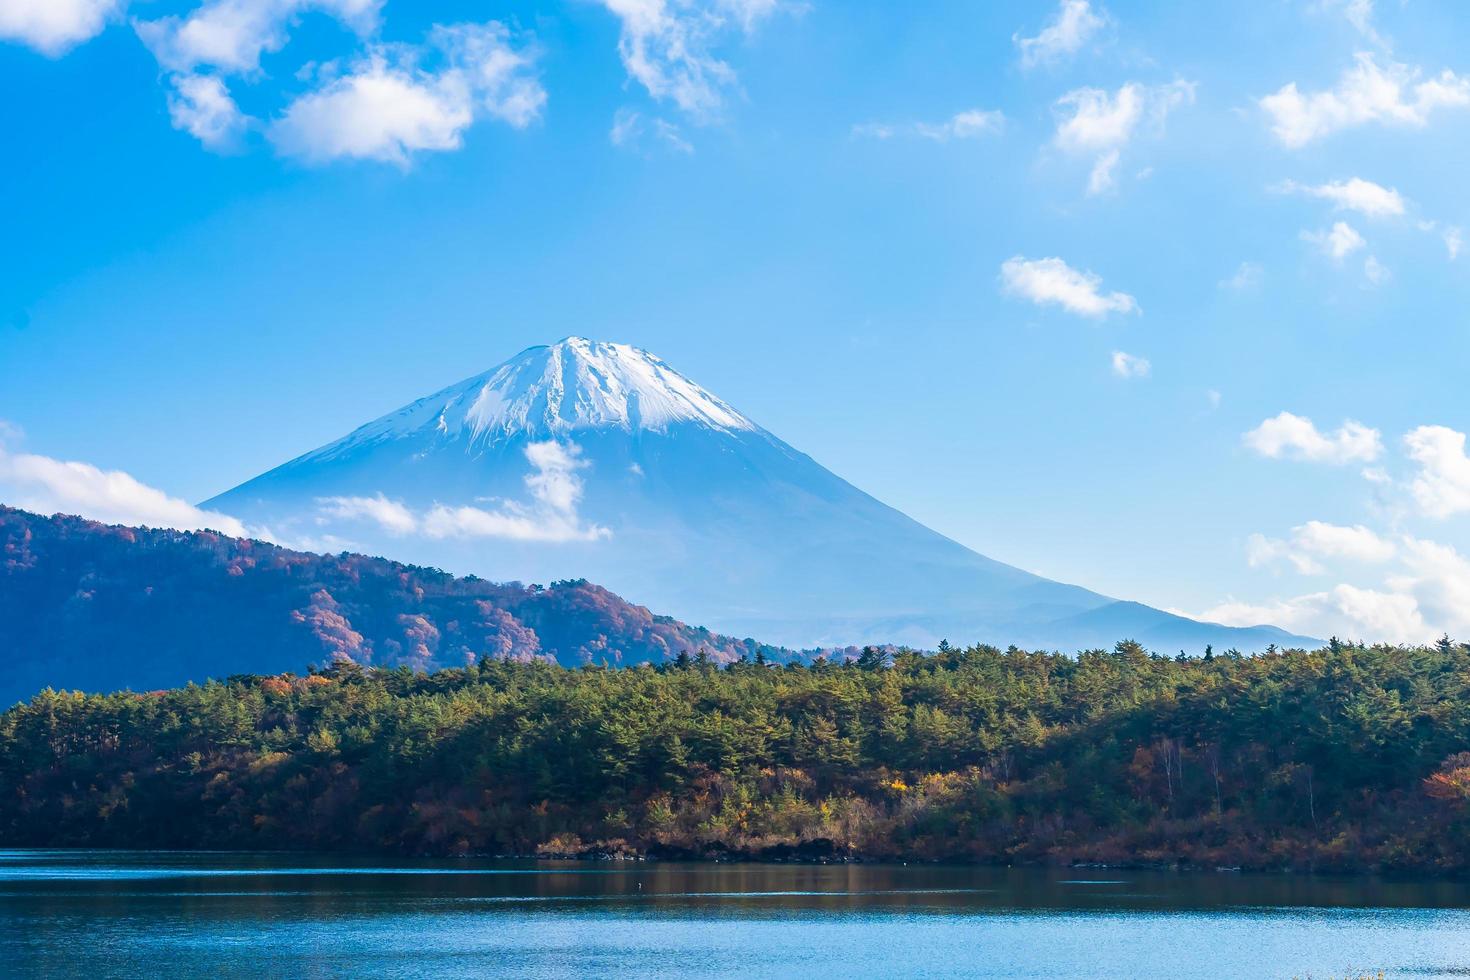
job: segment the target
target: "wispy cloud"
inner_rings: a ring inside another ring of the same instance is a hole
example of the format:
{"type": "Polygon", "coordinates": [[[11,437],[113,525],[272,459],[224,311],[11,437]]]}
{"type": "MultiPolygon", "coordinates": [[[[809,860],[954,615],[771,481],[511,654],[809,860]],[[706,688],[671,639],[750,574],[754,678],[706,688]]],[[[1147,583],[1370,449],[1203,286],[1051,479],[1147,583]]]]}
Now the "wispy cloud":
{"type": "Polygon", "coordinates": [[[1386,38],[1379,33],[1374,22],[1374,0],[1320,0],[1320,5],[1323,9],[1340,13],[1349,24],[1365,39],[1377,46],[1386,50],[1391,46],[1386,38]]]}
{"type": "Polygon", "coordinates": [[[1302,240],[1314,245],[1325,255],[1336,261],[1341,261],[1350,254],[1365,247],[1366,241],[1354,228],[1345,222],[1340,221],[1334,223],[1330,229],[1319,231],[1303,231],[1299,234],[1302,240]]]}
{"type": "Polygon", "coordinates": [[[1272,188],[1279,193],[1296,193],[1330,201],[1336,210],[1352,210],[1369,217],[1391,217],[1405,215],[1406,202],[1398,191],[1358,177],[1315,185],[1302,184],[1292,180],[1284,181],[1272,188]]]}
{"type": "Polygon", "coordinates": [[[236,148],[249,125],[249,121],[240,111],[221,79],[215,76],[192,74],[173,77],[171,81],[173,90],[168,97],[169,115],[175,128],[189,133],[210,149],[224,151],[236,148]]]}
{"type": "Polygon", "coordinates": [[[399,536],[410,534],[418,529],[419,521],[410,509],[401,503],[389,499],[380,492],[373,496],[336,496],[317,499],[320,515],[325,518],[344,521],[367,520],[376,524],[392,535],[399,536]]]}
{"type": "Polygon", "coordinates": [[[1013,36],[1013,41],[1020,53],[1021,64],[1025,68],[1058,61],[1076,54],[1107,25],[1107,15],[1100,7],[1095,11],[1087,0],[1061,0],[1055,15],[1035,36],[1027,37],[1017,34],[1013,36]]]}
{"type": "Polygon", "coordinates": [[[645,117],[641,112],[627,107],[622,107],[615,113],[613,123],[609,131],[609,141],[615,146],[631,150],[643,146],[649,139],[681,154],[692,154],[695,148],[684,136],[679,126],[661,117],[645,117]]]}
{"type": "Polygon", "coordinates": [[[873,122],[854,125],[851,131],[853,136],[858,137],[886,140],[903,135],[909,135],[940,142],[973,138],[999,133],[1004,125],[1005,117],[1000,111],[977,109],[970,109],[959,112],[940,122],[877,123],[873,122]]]}
{"type": "Polygon", "coordinates": [[[1151,371],[1151,363],[1146,359],[1121,351],[1114,351],[1111,356],[1111,365],[1113,373],[1119,377],[1126,379],[1137,379],[1149,377],[1151,371]]]}
{"type": "Polygon", "coordinates": [[[1101,290],[1101,277],[1091,272],[1075,270],[1061,259],[1054,257],[1031,260],[1018,255],[1007,260],[1001,267],[1002,286],[1005,292],[1040,305],[1054,305],[1074,314],[1095,318],[1104,317],[1110,313],[1139,313],[1138,303],[1131,295],[1117,291],[1105,293],[1101,290]]]}
{"type": "Polygon", "coordinates": [[[586,522],[577,514],[584,487],[579,471],[587,466],[576,445],[548,441],[529,444],[524,451],[531,468],[524,480],[532,503],[504,501],[494,508],[437,503],[421,513],[383,495],[325,497],[318,500],[318,522],[367,520],[393,536],[417,534],[432,538],[501,538],[510,540],[552,542],[589,541],[610,537],[610,529],[586,522]]]}
{"type": "Polygon", "coordinates": [[[735,69],[714,53],[716,45],[736,28],[747,34],[786,4],[773,0],[685,0],[679,3],[662,0],[599,0],[600,4],[617,17],[621,25],[618,50],[627,73],[656,100],[667,100],[696,118],[709,118],[721,108],[726,92],[737,84],[735,69]]]}
{"type": "Polygon", "coordinates": [[[1264,268],[1258,263],[1250,261],[1243,261],[1232,276],[1219,281],[1218,287],[1238,292],[1249,291],[1260,286],[1264,279],[1264,268]]]}
{"type": "Polygon", "coordinates": [[[1455,260],[1461,252],[1463,245],[1463,232],[1459,227],[1447,227],[1442,233],[1442,237],[1448,256],[1451,261],[1455,260]]]}
{"type": "Polygon", "coordinates": [[[331,16],[364,38],[377,29],[383,0],[210,0],[197,6],[185,16],[167,16],[152,20],[134,20],[135,31],[165,70],[185,74],[205,65],[225,73],[257,73],[263,53],[279,51],[288,41],[290,27],[299,15],[310,10],[331,16]]]}
{"type": "Polygon", "coordinates": [[[1175,108],[1195,101],[1195,83],[1178,80],[1167,85],[1151,86],[1130,82],[1111,92],[1095,88],[1079,88],[1065,94],[1054,103],[1058,121],[1053,143],[1064,152],[1094,159],[1088,182],[1088,194],[1097,194],[1112,188],[1115,182],[1114,172],[1123,151],[1145,123],[1160,131],[1167,117],[1175,108]]]}

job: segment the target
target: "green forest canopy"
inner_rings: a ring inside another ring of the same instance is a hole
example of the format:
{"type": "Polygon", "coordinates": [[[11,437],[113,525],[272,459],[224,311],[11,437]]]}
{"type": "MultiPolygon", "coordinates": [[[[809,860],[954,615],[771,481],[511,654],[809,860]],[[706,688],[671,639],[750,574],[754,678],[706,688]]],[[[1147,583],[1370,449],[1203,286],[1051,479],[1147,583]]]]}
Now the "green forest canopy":
{"type": "Polygon", "coordinates": [[[0,835],[8,844],[346,849],[425,853],[614,853],[1048,861],[1449,871],[1470,869],[1470,650],[1447,639],[1430,648],[1331,646],[1323,650],[1173,659],[1150,654],[1134,643],[1072,656],[979,646],[922,655],[871,650],[853,662],[774,665],[750,658],[725,667],[687,654],[667,666],[614,669],[494,660],[429,674],[343,665],[308,675],[249,676],[147,694],[43,693],[0,716],[0,835]]]}

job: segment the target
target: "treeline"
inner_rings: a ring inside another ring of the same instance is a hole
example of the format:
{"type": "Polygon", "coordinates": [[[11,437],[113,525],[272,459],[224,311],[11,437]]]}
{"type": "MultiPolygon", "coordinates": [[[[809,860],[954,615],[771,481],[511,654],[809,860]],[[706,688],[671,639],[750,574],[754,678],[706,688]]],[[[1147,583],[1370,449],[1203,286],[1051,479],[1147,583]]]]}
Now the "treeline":
{"type": "Polygon", "coordinates": [[[87,695],[46,691],[0,716],[0,840],[7,846],[83,846],[348,849],[421,853],[807,856],[1456,872],[1470,868],[1470,650],[1447,640],[1429,649],[1333,645],[1323,650],[1173,659],[1151,655],[1134,643],[1072,656],[978,647],[927,654],[868,652],[854,661],[775,665],[751,658],[726,666],[686,654],[667,666],[611,669],[495,659],[429,674],[340,664],[319,674],[250,677],[145,694],[87,695]]]}

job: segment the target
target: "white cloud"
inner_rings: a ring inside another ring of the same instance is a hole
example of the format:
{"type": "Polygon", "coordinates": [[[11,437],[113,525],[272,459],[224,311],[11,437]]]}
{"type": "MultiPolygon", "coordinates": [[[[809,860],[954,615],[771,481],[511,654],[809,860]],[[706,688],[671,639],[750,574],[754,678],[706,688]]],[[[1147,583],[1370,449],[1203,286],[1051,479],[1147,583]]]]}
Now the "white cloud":
{"type": "Polygon", "coordinates": [[[1375,123],[1423,128],[1436,109],[1470,106],[1470,81],[1448,70],[1426,80],[1419,69],[1392,62],[1380,67],[1372,53],[1359,52],[1354,66],[1343,73],[1335,88],[1303,95],[1294,81],[1258,102],[1270,118],[1273,132],[1281,143],[1295,149],[1340,130],[1375,123]]]}
{"type": "Polygon", "coordinates": [[[1110,189],[1115,185],[1114,172],[1120,157],[1120,150],[1114,149],[1104,153],[1098,157],[1089,173],[1087,191],[1089,195],[1097,195],[1110,189]]]}
{"type": "Polygon", "coordinates": [[[1166,85],[1146,86],[1133,82],[1123,85],[1114,93],[1094,88],[1080,88],[1067,93],[1057,100],[1056,106],[1070,108],[1071,113],[1059,122],[1055,140],[1062,149],[1077,152],[1094,152],[1127,144],[1142,121],[1162,122],[1175,107],[1194,102],[1196,84],[1180,80],[1166,85]]]}
{"type": "Polygon", "coordinates": [[[735,71],[711,51],[711,46],[733,21],[748,34],[760,21],[774,13],[780,5],[772,0],[599,0],[602,5],[621,20],[618,50],[626,71],[657,100],[669,100],[685,111],[700,118],[713,114],[723,103],[723,91],[736,83],[735,71]]]}
{"type": "Polygon", "coordinates": [[[1304,230],[1299,234],[1302,240],[1317,246],[1324,254],[1336,261],[1340,261],[1350,254],[1366,246],[1366,241],[1357,231],[1345,222],[1337,221],[1329,230],[1313,232],[1304,230]]]}
{"type": "Polygon", "coordinates": [[[365,37],[377,28],[383,0],[210,0],[191,11],[187,17],[172,16],[133,22],[136,32],[162,66],[173,72],[187,73],[205,64],[226,73],[252,73],[258,71],[262,54],[280,50],[288,41],[288,28],[301,13],[312,11],[332,16],[365,37]]]}
{"type": "Polygon", "coordinates": [[[174,91],[170,93],[168,103],[170,118],[175,128],[188,132],[210,149],[225,150],[235,147],[248,125],[248,121],[238,108],[221,79],[215,76],[201,75],[174,76],[172,82],[174,91]]]}
{"type": "Polygon", "coordinates": [[[460,148],[462,132],[472,124],[474,114],[463,90],[454,85],[445,90],[411,72],[390,66],[379,56],[321,89],[297,99],[270,128],[269,137],[282,154],[318,164],[341,158],[373,159],[406,165],[410,153],[427,150],[443,151],[460,148]]]}
{"type": "Polygon", "coordinates": [[[50,57],[58,57],[76,45],[98,35],[110,20],[121,13],[124,0],[0,0],[0,39],[23,43],[50,57]]]}
{"type": "Polygon", "coordinates": [[[1397,550],[1393,543],[1381,537],[1363,525],[1342,526],[1318,521],[1310,521],[1293,529],[1292,542],[1295,547],[1306,552],[1328,558],[1338,558],[1365,563],[1383,563],[1393,558],[1397,550]]]}
{"type": "Polygon", "coordinates": [[[1344,620],[1348,628],[1364,639],[1393,642],[1423,642],[1432,639],[1436,632],[1427,626],[1414,596],[1395,592],[1361,588],[1348,584],[1340,584],[1331,591],[1331,610],[1344,620]]]}
{"type": "Polygon", "coordinates": [[[1320,637],[1334,635],[1383,642],[1424,642],[1436,635],[1426,624],[1413,596],[1341,584],[1327,591],[1257,603],[1228,601],[1199,614],[1199,619],[1234,626],[1275,625],[1290,631],[1320,637]]]}
{"type": "Polygon", "coordinates": [[[628,107],[622,107],[615,113],[613,123],[609,131],[609,140],[615,146],[632,149],[640,146],[648,135],[674,150],[686,154],[692,154],[695,148],[684,136],[679,127],[665,119],[656,117],[646,120],[641,113],[628,107]]]}
{"type": "Polygon", "coordinates": [[[613,122],[608,134],[610,142],[616,146],[625,146],[632,145],[641,135],[644,130],[641,113],[623,106],[615,112],[613,122]]]}
{"type": "Polygon", "coordinates": [[[1057,145],[1066,150],[1076,152],[1093,152],[1110,149],[1125,143],[1130,139],[1144,109],[1146,89],[1137,83],[1124,84],[1114,95],[1098,88],[1080,88],[1067,93],[1056,102],[1058,107],[1070,108],[1071,113],[1059,122],[1055,138],[1057,145]]]}
{"type": "MultiPolygon", "coordinates": [[[[1463,636],[1470,632],[1470,562],[1451,545],[1405,535],[1394,540],[1361,524],[1346,526],[1311,520],[1293,529],[1287,541],[1253,534],[1247,544],[1247,560],[1253,568],[1287,561],[1303,574],[1322,575],[1387,566],[1381,584],[1345,582],[1324,591],[1257,602],[1228,601],[1202,614],[1204,618],[1235,625],[1270,622],[1298,632],[1391,642],[1426,642],[1444,633],[1463,636]]],[[[1409,488],[1422,512],[1429,517],[1446,517],[1470,510],[1470,467],[1465,434],[1442,426],[1421,426],[1404,436],[1407,455],[1420,466],[1409,488]]],[[[1292,418],[1295,424],[1288,442],[1303,446],[1303,456],[1341,462],[1377,455],[1377,432],[1363,429],[1352,435],[1349,422],[1334,440],[1319,434],[1307,421],[1292,418]]],[[[1373,482],[1387,484],[1392,480],[1383,470],[1367,468],[1362,475],[1373,482]]]]}
{"type": "Polygon", "coordinates": [[[1107,24],[1106,14],[1102,11],[1094,12],[1087,0],[1061,0],[1056,14],[1035,37],[1013,36],[1013,41],[1021,53],[1021,65],[1028,68],[1040,63],[1051,62],[1075,54],[1107,24]]]}
{"type": "Polygon", "coordinates": [[[1403,543],[1403,571],[1388,580],[1390,587],[1414,597],[1417,608],[1428,623],[1429,638],[1446,633],[1463,636],[1470,632],[1470,563],[1453,547],[1427,540],[1405,537],[1403,543]]]}
{"type": "Polygon", "coordinates": [[[1442,426],[1420,426],[1403,437],[1408,456],[1419,465],[1419,472],[1411,483],[1410,490],[1421,511],[1430,517],[1444,518],[1470,510],[1470,458],[1465,453],[1466,437],[1464,433],[1442,426]]]}
{"type": "Polygon", "coordinates": [[[1263,456],[1275,459],[1285,458],[1339,465],[1355,462],[1372,462],[1382,453],[1381,433],[1349,419],[1333,433],[1321,433],[1311,420],[1283,411],[1277,416],[1266,420],[1243,436],[1244,445],[1263,456]]]}
{"type": "Polygon", "coordinates": [[[1315,575],[1324,573],[1323,560],[1347,561],[1359,564],[1383,564],[1397,556],[1398,550],[1394,543],[1363,525],[1342,526],[1315,520],[1293,528],[1289,540],[1270,538],[1260,534],[1252,534],[1247,541],[1247,560],[1251,567],[1268,566],[1282,560],[1289,561],[1301,575],[1315,575]]]}
{"type": "Polygon", "coordinates": [[[1101,193],[1113,185],[1113,173],[1122,151],[1133,138],[1142,123],[1149,122],[1160,129],[1170,111],[1179,105],[1193,103],[1195,96],[1195,84],[1183,80],[1160,86],[1146,86],[1132,82],[1123,85],[1114,93],[1095,88],[1080,88],[1064,94],[1056,103],[1059,119],[1054,142],[1063,152],[1094,157],[1088,188],[1090,194],[1101,193]]]}
{"type": "Polygon", "coordinates": [[[1209,389],[1206,393],[1207,400],[1209,401],[1211,408],[1217,408],[1221,405],[1222,397],[1221,392],[1215,389],[1209,389]]]}
{"type": "Polygon", "coordinates": [[[501,537],[519,540],[556,542],[580,540],[595,540],[609,536],[611,531],[601,526],[584,524],[576,510],[583,494],[583,481],[577,472],[588,465],[580,456],[579,446],[553,441],[529,443],[524,451],[532,470],[524,479],[534,503],[530,509],[508,502],[495,512],[476,507],[448,507],[436,504],[423,519],[423,530],[429,537],[501,537]]]}
{"type": "Polygon", "coordinates": [[[418,521],[409,508],[399,502],[390,500],[380,492],[373,497],[351,496],[341,496],[317,498],[321,519],[318,523],[325,523],[325,519],[350,520],[365,519],[373,521],[391,534],[404,535],[417,531],[418,521]]]}
{"type": "Polygon", "coordinates": [[[868,138],[880,140],[887,140],[896,136],[900,128],[890,124],[872,122],[852,125],[850,132],[852,136],[858,138],[868,138]]]}
{"type": "Polygon", "coordinates": [[[1387,40],[1380,35],[1373,23],[1374,5],[1373,0],[1324,0],[1323,6],[1327,8],[1339,8],[1346,19],[1358,33],[1375,45],[1385,48],[1389,46],[1387,40]]]}
{"type": "Polygon", "coordinates": [[[212,529],[235,536],[247,536],[247,529],[239,520],[224,514],[200,509],[145,484],[120,470],[105,471],[84,462],[63,461],[35,454],[10,452],[0,443],[0,500],[23,509],[44,514],[65,513],[109,523],[175,528],[182,530],[212,529]]]}
{"type": "Polygon", "coordinates": [[[855,137],[887,140],[901,134],[909,134],[938,142],[973,138],[998,133],[1003,128],[1005,117],[1000,111],[977,109],[963,110],[938,123],[918,122],[900,124],[871,122],[853,125],[850,133],[855,137]]]}
{"type": "Polygon", "coordinates": [[[1463,246],[1462,230],[1458,227],[1450,227],[1443,230],[1442,237],[1449,259],[1453,262],[1458,256],[1463,246]]]}
{"type": "Polygon", "coordinates": [[[1306,185],[1290,180],[1282,182],[1275,189],[1282,193],[1299,193],[1331,201],[1336,210],[1353,210],[1370,217],[1402,216],[1406,210],[1406,203],[1398,191],[1358,177],[1354,177],[1347,180],[1330,182],[1318,185],[1306,185]]]}
{"type": "Polygon", "coordinates": [[[1003,114],[998,111],[971,109],[957,113],[949,119],[939,124],[915,123],[915,130],[920,136],[942,142],[954,139],[964,139],[998,132],[1004,120],[1003,114]]]}
{"type": "Polygon", "coordinates": [[[1255,533],[1249,536],[1247,543],[1247,562],[1252,568],[1272,565],[1281,560],[1289,561],[1301,575],[1320,575],[1325,569],[1314,559],[1308,555],[1293,549],[1288,542],[1255,533]]]}
{"type": "Polygon", "coordinates": [[[534,498],[553,510],[566,513],[574,510],[582,494],[582,482],[575,472],[588,464],[580,458],[580,450],[577,446],[554,441],[527,444],[525,454],[534,469],[526,478],[526,485],[534,498]]]}
{"type": "Polygon", "coordinates": [[[1125,379],[1144,378],[1149,376],[1151,369],[1151,364],[1147,359],[1120,351],[1114,351],[1111,356],[1111,366],[1115,375],[1125,379]]]}
{"type": "Polygon", "coordinates": [[[1231,277],[1219,281],[1218,287],[1234,291],[1241,292],[1255,289],[1262,283],[1264,276],[1264,269],[1259,263],[1248,261],[1243,261],[1231,277]]]}
{"type": "Polygon", "coordinates": [[[497,22],[434,27],[424,48],[378,46],[348,73],[295,100],[267,132],[280,153],[315,165],[342,158],[371,159],[406,165],[414,152],[458,149],[465,130],[483,113],[522,129],[538,118],[546,92],[531,71],[532,54],[512,46],[509,30],[497,22]],[[432,56],[439,60],[436,71],[421,67],[432,56]]]}
{"type": "Polygon", "coordinates": [[[694,146],[682,134],[681,130],[677,125],[662,118],[656,118],[652,121],[654,136],[664,144],[681,153],[688,154],[694,154],[694,146]]]}
{"type": "Polygon", "coordinates": [[[1120,292],[1100,293],[1101,277],[1093,273],[1073,269],[1060,258],[1052,257],[1030,260],[1018,255],[1005,261],[1000,269],[1004,292],[1032,301],[1039,305],[1056,305],[1071,313],[1096,318],[1112,313],[1132,313],[1140,310],[1133,296],[1120,292]]]}
{"type": "Polygon", "coordinates": [[[577,511],[584,489],[578,472],[587,465],[576,446],[549,441],[529,444],[524,451],[531,468],[524,481],[531,498],[530,505],[506,500],[494,509],[468,505],[454,506],[437,503],[421,514],[380,493],[371,497],[331,497],[318,499],[318,523],[334,520],[369,520],[393,536],[420,534],[432,538],[463,538],[490,537],[524,541],[558,542],[598,540],[610,536],[609,529],[582,521],[577,511]]]}
{"type": "Polygon", "coordinates": [[[1379,538],[1365,550],[1349,546],[1357,555],[1368,554],[1368,563],[1398,560],[1379,588],[1343,583],[1325,591],[1249,604],[1231,600],[1201,614],[1201,618],[1233,625],[1253,625],[1270,622],[1291,630],[1321,637],[1332,635],[1371,641],[1424,643],[1446,633],[1457,636],[1470,635],[1470,562],[1451,546],[1405,535],[1396,546],[1379,538]],[[1393,547],[1392,558],[1382,558],[1393,547]]]}
{"type": "Polygon", "coordinates": [[[715,0],[715,8],[738,21],[746,33],[752,32],[759,22],[772,15],[783,6],[788,6],[788,0],[715,0]]]}
{"type": "Polygon", "coordinates": [[[1389,280],[1392,275],[1391,271],[1385,266],[1374,255],[1370,255],[1365,259],[1363,270],[1365,279],[1370,285],[1377,286],[1389,280]]]}

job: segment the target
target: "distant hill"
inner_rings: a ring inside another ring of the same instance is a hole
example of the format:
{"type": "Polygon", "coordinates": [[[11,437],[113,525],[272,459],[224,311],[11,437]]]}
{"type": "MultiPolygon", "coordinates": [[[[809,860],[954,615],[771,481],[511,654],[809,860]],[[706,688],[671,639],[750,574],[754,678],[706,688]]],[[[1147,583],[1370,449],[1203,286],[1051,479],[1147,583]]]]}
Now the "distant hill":
{"type": "MultiPolygon", "coordinates": [[[[864,493],[645,350],[572,336],[554,345],[530,348],[495,368],[421,399],[207,501],[203,506],[271,530],[279,540],[333,538],[351,549],[498,579],[544,581],[583,576],[685,620],[795,648],[896,642],[931,649],[943,639],[1068,650],[1107,646],[1127,637],[1164,652],[1318,645],[1318,641],[1269,626],[1232,627],[1193,620],[1035,575],[973,551],[864,493]]],[[[852,397],[814,365],[813,385],[852,397]]]]}
{"type": "Polygon", "coordinates": [[[8,705],[45,687],[91,690],[154,689],[237,674],[294,671],[344,658],[365,665],[429,670],[472,663],[482,656],[554,660],[564,665],[656,663],[705,650],[714,661],[727,662],[762,652],[776,660],[791,656],[788,652],[711,633],[653,613],[585,580],[541,586],[497,583],[360,555],[317,556],[222,534],[109,526],[71,516],[44,517],[0,505],[0,704],[8,705]]]}

